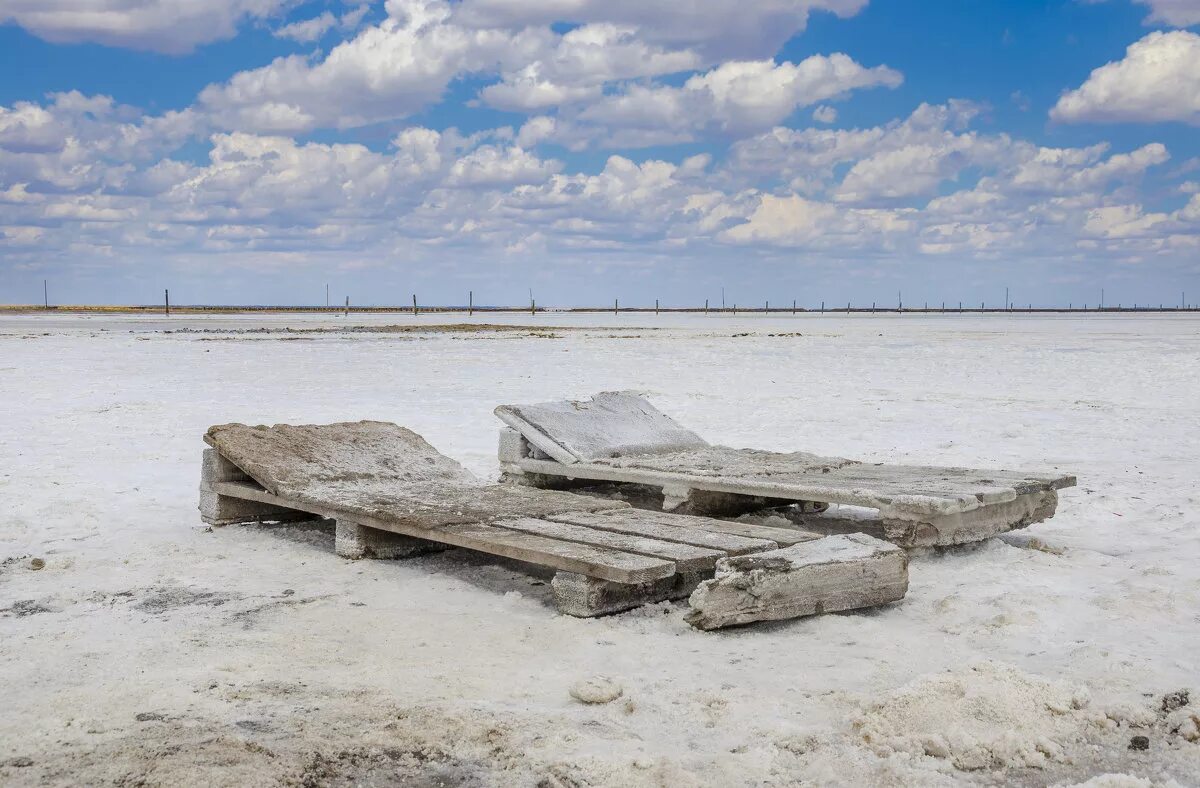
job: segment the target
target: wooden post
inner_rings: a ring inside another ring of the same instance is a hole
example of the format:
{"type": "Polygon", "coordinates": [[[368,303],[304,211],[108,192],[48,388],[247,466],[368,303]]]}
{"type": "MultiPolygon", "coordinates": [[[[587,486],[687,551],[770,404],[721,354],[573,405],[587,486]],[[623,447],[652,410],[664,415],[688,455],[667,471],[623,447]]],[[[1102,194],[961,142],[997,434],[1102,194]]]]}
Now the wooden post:
{"type": "Polygon", "coordinates": [[[165,315],[169,317],[170,313],[169,290],[164,290],[165,315]]]}
{"type": "Polygon", "coordinates": [[[531,316],[535,315],[536,309],[536,302],[531,297],[531,316]]]}
{"type": "Polygon", "coordinates": [[[345,302],[345,309],[344,316],[348,318],[349,312],[350,299],[346,295],[345,302]]]}
{"type": "Polygon", "coordinates": [[[469,291],[469,316],[473,316],[473,291],[469,291]]]}
{"type": "Polygon", "coordinates": [[[614,315],[615,317],[618,313],[619,309],[619,299],[614,299],[614,315]]]}
{"type": "Polygon", "coordinates": [[[823,300],[821,303],[821,313],[823,314],[825,310],[825,303],[823,300]]]}
{"type": "Polygon", "coordinates": [[[655,299],[655,311],[656,317],[659,313],[659,299],[655,299]]]}
{"type": "Polygon", "coordinates": [[[704,312],[704,313],[707,317],[708,314],[709,308],[709,301],[707,298],[705,301],[704,312]]]}
{"type": "Polygon", "coordinates": [[[417,297],[414,293],[412,296],[412,312],[414,316],[418,315],[417,297]]]}
{"type": "Polygon", "coordinates": [[[764,314],[769,314],[769,301],[766,301],[764,307],[764,314]]]}
{"type": "Polygon", "coordinates": [[[797,303],[795,299],[793,301],[793,307],[792,314],[795,315],[797,310],[797,303]]]}

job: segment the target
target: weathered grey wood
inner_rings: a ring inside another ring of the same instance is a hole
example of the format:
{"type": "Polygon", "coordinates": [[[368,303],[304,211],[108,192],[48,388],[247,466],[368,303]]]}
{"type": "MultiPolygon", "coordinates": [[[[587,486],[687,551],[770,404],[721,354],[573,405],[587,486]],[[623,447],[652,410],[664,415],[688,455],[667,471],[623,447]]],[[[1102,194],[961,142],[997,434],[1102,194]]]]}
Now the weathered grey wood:
{"type": "Polygon", "coordinates": [[[366,517],[400,521],[423,528],[466,523],[487,522],[502,517],[536,517],[568,511],[627,508],[623,502],[552,491],[489,483],[479,480],[455,462],[439,453],[418,435],[397,425],[378,422],[360,422],[343,424],[260,427],[234,424],[212,427],[205,439],[269,492],[279,495],[295,508],[300,501],[322,506],[359,523],[366,517]]]}
{"type": "Polygon", "coordinates": [[[703,521],[692,525],[694,527],[714,532],[756,538],[768,539],[782,546],[788,546],[821,538],[823,534],[801,529],[785,528],[738,522],[697,518],[703,521]]]}
{"type": "Polygon", "coordinates": [[[696,491],[787,500],[845,504],[877,508],[886,519],[920,522],[1014,501],[1020,496],[1074,486],[1075,478],[1068,474],[866,463],[800,452],[782,453],[710,445],[657,410],[639,395],[604,393],[589,401],[500,406],[496,411],[500,418],[538,447],[550,446],[549,459],[507,450],[501,460],[506,472],[653,485],[665,490],[664,508],[681,505],[696,491]]]}
{"type": "Polygon", "coordinates": [[[551,583],[558,609],[565,614],[578,617],[593,617],[625,611],[642,605],[688,597],[707,574],[679,574],[662,580],[633,585],[616,583],[574,573],[557,572],[551,583]]]}
{"type": "Polygon", "coordinates": [[[638,584],[669,577],[677,571],[673,561],[636,554],[610,548],[561,540],[530,533],[486,525],[458,525],[431,532],[426,537],[487,553],[624,584],[638,584]]]}
{"type": "Polygon", "coordinates": [[[684,618],[696,628],[711,629],[765,620],[777,620],[884,604],[902,599],[908,588],[907,554],[899,547],[862,534],[851,534],[830,537],[774,551],[724,559],[717,563],[715,578],[701,583],[689,598],[690,611],[684,618]]]}
{"type": "Polygon", "coordinates": [[[702,528],[708,521],[703,518],[642,510],[631,509],[612,512],[596,513],[578,512],[551,516],[546,519],[605,531],[642,536],[669,542],[674,542],[718,550],[729,555],[738,555],[775,549],[780,545],[776,542],[762,537],[758,538],[702,528]]]}
{"type": "MultiPolygon", "coordinates": [[[[675,573],[675,564],[670,561],[608,549],[552,539],[474,523],[445,524],[434,527],[420,527],[407,518],[384,519],[356,514],[354,521],[364,526],[457,546],[621,583],[642,583],[670,576],[675,573]]],[[[318,514],[331,519],[346,518],[347,514],[327,504],[281,498],[250,483],[227,482],[216,485],[218,491],[222,494],[318,514]]]]}
{"type": "MultiPolygon", "coordinates": [[[[806,478],[801,476],[779,481],[778,477],[696,477],[683,472],[669,472],[631,467],[613,468],[593,463],[576,463],[568,467],[555,462],[527,458],[517,465],[521,472],[580,479],[666,486],[673,485],[699,487],[725,493],[778,499],[845,504],[881,509],[888,518],[923,521],[929,517],[966,512],[995,503],[1010,502],[1018,497],[1016,489],[980,486],[978,495],[965,491],[972,488],[956,483],[938,491],[936,479],[910,485],[900,473],[888,482],[834,471],[806,478]]],[[[1074,477],[1061,477],[1056,484],[1060,486],[1072,483],[1074,477]]],[[[1029,490],[1036,485],[1032,483],[1021,487],[1029,490]]]]}
{"type": "Polygon", "coordinates": [[[559,462],[587,461],[633,454],[655,454],[708,446],[704,440],[655,408],[644,397],[624,392],[603,392],[586,401],[565,401],[523,405],[502,405],[494,411],[502,421],[526,435],[529,440],[559,462]]]}
{"type": "Polygon", "coordinates": [[[478,480],[457,462],[441,454],[416,433],[394,424],[370,421],[322,425],[275,425],[270,427],[229,424],[212,426],[204,437],[205,441],[270,492],[289,497],[309,488],[357,482],[406,485],[434,480],[479,485],[478,480]]]}
{"type": "Polygon", "coordinates": [[[566,476],[570,478],[666,486],[687,486],[734,494],[791,500],[815,501],[880,508],[895,508],[897,512],[912,511],[917,514],[946,513],[976,508],[981,504],[972,496],[885,495],[869,489],[842,486],[823,480],[819,483],[805,481],[780,483],[772,480],[711,477],[703,478],[680,472],[645,470],[633,467],[613,468],[593,463],[577,463],[567,466],[551,461],[524,459],[516,468],[521,471],[538,474],[566,476]]]}
{"type": "Polygon", "coordinates": [[[508,529],[564,541],[618,550],[627,553],[665,559],[674,562],[677,572],[694,572],[712,569],[718,559],[727,556],[725,551],[672,542],[623,533],[601,530],[573,524],[528,518],[497,520],[493,526],[508,529]]]}

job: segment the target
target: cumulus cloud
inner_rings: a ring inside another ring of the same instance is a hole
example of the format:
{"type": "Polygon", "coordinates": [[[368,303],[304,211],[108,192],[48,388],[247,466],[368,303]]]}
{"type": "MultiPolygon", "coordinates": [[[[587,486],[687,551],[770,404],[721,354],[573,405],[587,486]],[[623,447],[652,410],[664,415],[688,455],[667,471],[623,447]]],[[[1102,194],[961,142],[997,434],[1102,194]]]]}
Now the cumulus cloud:
{"type": "Polygon", "coordinates": [[[612,146],[635,147],[689,141],[708,131],[736,137],[760,131],[783,121],[797,109],[844,95],[858,89],[899,86],[903,76],[886,66],[866,68],[842,53],[812,56],[799,63],[764,61],[731,61],[687,79],[682,86],[633,84],[597,100],[564,119],[555,130],[554,139],[575,148],[599,141],[612,146]]]}
{"type": "Polygon", "coordinates": [[[1138,0],[1136,1],[1151,8],[1151,14],[1146,22],[1160,22],[1178,27],[1183,27],[1200,24],[1200,0],[1138,0]]]}
{"type": "Polygon", "coordinates": [[[828,12],[844,18],[854,16],[867,5],[867,0],[759,0],[749,3],[738,0],[699,0],[683,3],[655,3],[642,0],[524,0],[463,0],[458,16],[464,24],[479,26],[518,26],[559,22],[581,23],[606,22],[639,30],[639,34],[649,43],[697,50],[709,62],[731,59],[759,59],[773,55],[785,41],[804,29],[811,12],[828,12]]]}
{"type": "Polygon", "coordinates": [[[1064,122],[1133,122],[1142,123],[1172,121],[1200,125],[1200,48],[1200,35],[1181,30],[1151,33],[1128,47],[1125,57],[1096,69],[1080,87],[1062,95],[1051,112],[1052,119],[1064,122]]]}
{"type": "Polygon", "coordinates": [[[707,153],[678,159],[609,156],[600,172],[580,172],[532,150],[555,133],[559,119],[536,115],[518,129],[496,128],[469,134],[417,126],[401,129],[381,150],[354,143],[301,142],[288,135],[207,131],[193,114],[146,115],[105,98],[74,93],[0,108],[0,246],[9,260],[39,260],[102,248],[119,257],[210,253],[279,261],[315,257],[389,259],[433,249],[469,255],[551,255],[558,260],[599,253],[668,260],[688,255],[777,254],[782,250],[811,250],[827,257],[953,255],[965,260],[1024,254],[1130,257],[1181,252],[1200,230],[1200,196],[1181,182],[1174,206],[1143,208],[1137,184],[1146,173],[1169,162],[1169,151],[1158,142],[1116,151],[1105,145],[1054,149],[971,128],[981,108],[966,101],[921,106],[905,117],[877,127],[846,129],[777,127],[737,142],[718,165],[707,153]],[[171,159],[171,152],[200,133],[210,146],[207,160],[171,159]]]}
{"type": "Polygon", "coordinates": [[[352,31],[358,27],[369,10],[369,6],[364,4],[350,10],[340,16],[336,16],[328,10],[316,17],[287,24],[273,31],[273,35],[280,38],[287,38],[300,43],[311,43],[320,39],[335,28],[344,31],[352,31]]]}
{"type": "Polygon", "coordinates": [[[698,54],[690,50],[669,50],[638,39],[636,29],[599,22],[577,28],[564,34],[551,51],[516,70],[504,74],[501,82],[486,87],[479,93],[484,102],[501,110],[534,111],[598,97],[607,82],[687,71],[700,67],[704,63],[698,54]]]}
{"type": "MultiPolygon", "coordinates": [[[[664,36],[660,9],[651,13],[620,2],[590,9],[557,7],[553,18],[526,4],[448,3],[441,0],[388,0],[386,19],[331,50],[327,56],[278,58],[267,66],[242,72],[225,83],[211,85],[200,94],[199,107],[221,127],[267,133],[298,133],[322,127],[345,128],[407,117],[440,100],[452,79],[472,75],[495,81],[480,88],[478,101],[497,109],[534,113],[565,113],[555,130],[560,142],[580,148],[612,126],[624,146],[687,139],[704,127],[731,133],[768,127],[801,106],[838,97],[858,88],[899,85],[901,75],[885,66],[865,68],[845,55],[813,56],[799,63],[764,60],[714,60],[711,37],[727,40],[709,25],[685,25],[693,8],[665,26],[674,32],[664,36]],[[681,88],[645,80],[698,71],[681,88]],[[548,22],[577,17],[591,21],[560,33],[548,22]],[[660,121],[664,107],[684,113],[665,127],[660,121]]],[[[785,18],[802,21],[814,7],[852,14],[862,2],[780,2],[740,14],[759,25],[785,18]]],[[[335,22],[331,13],[280,30],[297,38],[316,39],[335,22]]],[[[732,3],[710,0],[713,13],[732,13],[732,3]]]]}
{"type": "Polygon", "coordinates": [[[198,45],[233,37],[240,23],[247,19],[262,19],[277,13],[288,5],[289,0],[122,0],[0,0],[0,23],[11,20],[40,38],[57,43],[93,42],[111,46],[178,54],[188,52],[198,45]]]}
{"type": "Polygon", "coordinates": [[[826,105],[821,105],[814,110],[812,114],[814,121],[825,124],[831,124],[836,122],[838,116],[838,112],[836,108],[826,105]]]}
{"type": "Polygon", "coordinates": [[[409,0],[388,3],[392,16],[333,49],[323,60],[315,63],[299,55],[278,58],[263,68],[240,72],[224,85],[209,85],[199,96],[199,106],[225,128],[277,133],[296,133],[319,127],[345,128],[408,116],[439,100],[451,79],[460,74],[523,65],[545,51],[553,34],[547,29],[527,29],[515,33],[499,29],[472,29],[453,24],[448,3],[409,0]]]}

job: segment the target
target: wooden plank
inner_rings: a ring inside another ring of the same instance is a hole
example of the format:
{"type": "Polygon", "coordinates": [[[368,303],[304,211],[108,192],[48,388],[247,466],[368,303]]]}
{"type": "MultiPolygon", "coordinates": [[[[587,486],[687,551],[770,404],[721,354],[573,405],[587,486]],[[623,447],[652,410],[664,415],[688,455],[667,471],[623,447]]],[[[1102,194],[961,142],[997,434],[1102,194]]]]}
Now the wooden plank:
{"type": "Polygon", "coordinates": [[[782,547],[822,538],[824,534],[799,529],[783,528],[771,526],[714,519],[701,518],[704,522],[693,526],[714,532],[754,538],[767,539],[777,543],[782,547]]]}
{"type": "Polygon", "coordinates": [[[704,529],[696,524],[706,522],[707,518],[643,510],[631,509],[608,513],[575,512],[544,518],[557,522],[573,524],[600,530],[647,537],[672,542],[719,550],[730,555],[739,555],[775,549],[779,546],[777,542],[764,538],[757,538],[704,529]]]}
{"type": "Polygon", "coordinates": [[[964,473],[959,470],[890,464],[869,464],[833,457],[824,457],[802,452],[782,453],[714,446],[670,455],[625,456],[596,462],[613,467],[686,474],[707,481],[732,481],[745,483],[786,484],[857,489],[880,498],[917,495],[978,503],[1001,503],[1014,499],[1017,494],[1011,485],[964,473]]]}
{"type": "Polygon", "coordinates": [[[661,579],[675,574],[675,564],[671,561],[598,546],[592,546],[499,528],[483,524],[461,524],[430,528],[416,527],[399,519],[394,520],[337,510],[327,505],[284,499],[246,482],[221,482],[213,485],[214,492],[223,495],[268,503],[333,519],[343,517],[364,526],[457,546],[620,583],[635,584],[661,579]]]}
{"type": "Polygon", "coordinates": [[[921,513],[946,514],[978,508],[981,504],[973,496],[913,495],[881,495],[871,490],[834,484],[786,483],[703,477],[689,474],[642,470],[637,468],[612,468],[590,463],[577,463],[567,466],[555,462],[525,458],[516,466],[523,471],[570,478],[646,484],[657,486],[673,486],[789,500],[802,500],[880,508],[902,497],[905,507],[921,513]]]}
{"type": "Polygon", "coordinates": [[[641,584],[672,576],[677,570],[675,562],[651,556],[642,555],[596,545],[568,541],[491,525],[459,525],[426,532],[426,538],[509,558],[624,584],[641,584]]]}
{"type": "Polygon", "coordinates": [[[496,415],[506,423],[525,434],[532,443],[559,461],[569,463],[576,459],[586,462],[603,458],[634,454],[671,452],[708,446],[707,442],[654,407],[642,396],[626,392],[601,392],[587,400],[550,402],[521,405],[502,405],[495,409],[496,415]],[[542,439],[550,441],[552,445],[542,445],[542,439]],[[560,452],[570,456],[569,460],[560,456],[560,452]]]}
{"type": "Polygon", "coordinates": [[[582,545],[598,547],[644,556],[672,561],[678,572],[694,572],[712,570],[717,560],[727,556],[724,551],[626,534],[600,530],[572,524],[529,518],[500,519],[491,525],[497,527],[553,539],[574,542],[582,545]]]}

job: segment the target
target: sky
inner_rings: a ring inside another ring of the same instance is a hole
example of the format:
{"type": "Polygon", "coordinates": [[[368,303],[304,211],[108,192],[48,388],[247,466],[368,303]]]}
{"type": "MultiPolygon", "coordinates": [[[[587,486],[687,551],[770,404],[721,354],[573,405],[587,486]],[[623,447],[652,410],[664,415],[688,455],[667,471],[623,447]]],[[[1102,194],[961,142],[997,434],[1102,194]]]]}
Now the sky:
{"type": "Polygon", "coordinates": [[[176,304],[322,304],[326,301],[364,305],[466,303],[558,305],[697,305],[706,300],[753,305],[980,303],[1052,305],[1115,304],[1200,303],[1200,0],[525,0],[0,0],[0,303],[42,303],[45,285],[51,304],[158,303],[168,287],[176,304]]]}

